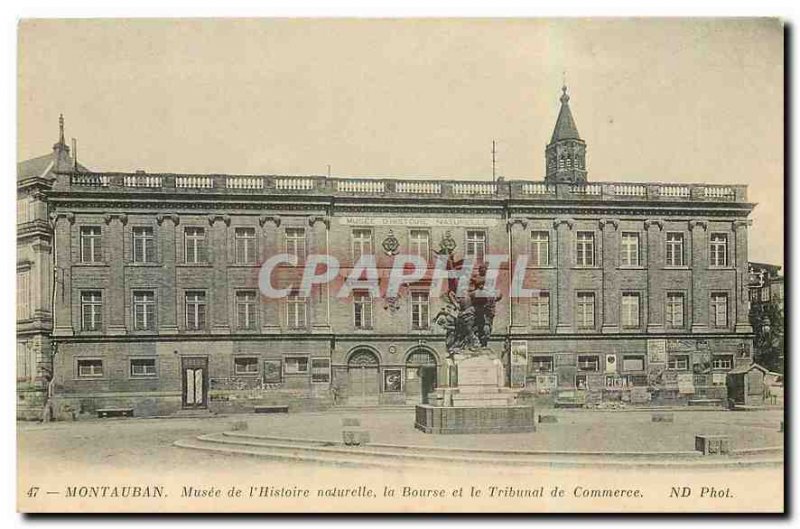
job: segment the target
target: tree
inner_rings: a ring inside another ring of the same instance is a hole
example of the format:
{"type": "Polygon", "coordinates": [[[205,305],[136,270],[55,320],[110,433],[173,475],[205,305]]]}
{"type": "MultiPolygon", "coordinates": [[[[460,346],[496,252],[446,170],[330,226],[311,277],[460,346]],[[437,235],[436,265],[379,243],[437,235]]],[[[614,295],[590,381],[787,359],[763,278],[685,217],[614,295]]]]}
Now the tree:
{"type": "Polygon", "coordinates": [[[772,300],[767,303],[753,304],[750,311],[750,322],[755,332],[754,343],[754,361],[772,371],[784,373],[784,314],[783,309],[779,302],[772,300]]]}

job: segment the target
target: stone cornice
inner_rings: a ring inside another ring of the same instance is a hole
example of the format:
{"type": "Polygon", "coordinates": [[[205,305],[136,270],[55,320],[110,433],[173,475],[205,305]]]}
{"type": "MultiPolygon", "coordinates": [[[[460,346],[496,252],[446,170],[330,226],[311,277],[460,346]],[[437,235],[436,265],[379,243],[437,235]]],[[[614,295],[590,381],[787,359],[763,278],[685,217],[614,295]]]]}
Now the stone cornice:
{"type": "Polygon", "coordinates": [[[752,226],[753,222],[752,219],[737,219],[732,222],[733,231],[743,227],[745,227],[744,228],[752,226]]]}
{"type": "Polygon", "coordinates": [[[571,218],[565,218],[561,217],[563,218],[558,218],[554,220],[553,221],[553,227],[557,229],[561,224],[566,224],[571,230],[574,226],[575,222],[575,220],[571,218]]]}
{"type": "Polygon", "coordinates": [[[326,230],[330,228],[330,218],[327,216],[317,215],[313,215],[308,217],[308,222],[309,226],[313,228],[317,222],[322,222],[326,226],[326,230]]]}
{"type": "Polygon", "coordinates": [[[515,225],[519,224],[523,229],[527,229],[528,222],[525,218],[511,218],[507,220],[507,229],[512,230],[515,225]]]}
{"type": "Polygon", "coordinates": [[[159,225],[162,225],[165,220],[170,220],[175,227],[180,223],[180,218],[177,214],[173,213],[171,214],[159,214],[156,216],[156,220],[159,225]]]}
{"type": "Polygon", "coordinates": [[[699,227],[704,229],[702,230],[707,230],[708,228],[708,224],[707,220],[703,219],[693,219],[688,222],[689,229],[692,230],[699,227]]]}
{"type": "Polygon", "coordinates": [[[226,214],[209,214],[208,219],[209,225],[213,226],[215,222],[220,221],[224,222],[226,226],[230,226],[231,220],[230,215],[226,214]]]}
{"type": "Polygon", "coordinates": [[[281,217],[277,215],[271,216],[265,215],[259,216],[259,223],[262,228],[268,222],[274,223],[275,228],[279,228],[281,224],[281,217]]]}
{"type": "Polygon", "coordinates": [[[103,218],[106,224],[110,224],[112,220],[116,219],[119,220],[122,225],[126,225],[128,218],[127,214],[123,213],[106,213],[103,218]]]}
{"type": "Polygon", "coordinates": [[[644,221],[644,225],[645,229],[649,229],[652,225],[659,228],[659,230],[663,230],[663,224],[664,226],[663,220],[659,219],[647,219],[644,221]]]}
{"type": "Polygon", "coordinates": [[[603,218],[598,221],[599,226],[601,230],[605,228],[606,225],[610,225],[614,227],[614,229],[618,229],[619,225],[619,220],[617,219],[603,218]]]}

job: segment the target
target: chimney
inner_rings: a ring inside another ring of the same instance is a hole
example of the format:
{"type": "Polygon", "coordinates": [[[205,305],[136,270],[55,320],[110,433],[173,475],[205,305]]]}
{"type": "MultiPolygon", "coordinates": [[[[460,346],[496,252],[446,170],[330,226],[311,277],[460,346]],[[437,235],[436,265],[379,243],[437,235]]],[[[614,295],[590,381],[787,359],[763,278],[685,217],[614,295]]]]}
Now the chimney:
{"type": "Polygon", "coordinates": [[[72,168],[74,172],[77,172],[78,168],[77,151],[77,143],[75,138],[72,138],[71,141],[72,146],[73,168],[72,168]]]}

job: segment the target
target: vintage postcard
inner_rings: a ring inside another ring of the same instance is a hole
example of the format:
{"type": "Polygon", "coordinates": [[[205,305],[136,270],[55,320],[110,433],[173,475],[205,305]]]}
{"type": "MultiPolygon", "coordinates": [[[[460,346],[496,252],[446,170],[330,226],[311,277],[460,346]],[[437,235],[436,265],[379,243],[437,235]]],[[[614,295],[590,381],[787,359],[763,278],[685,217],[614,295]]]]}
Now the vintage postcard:
{"type": "Polygon", "coordinates": [[[17,304],[16,372],[19,512],[202,512],[782,513],[784,498],[784,26],[779,19],[453,19],[22,19],[18,25],[17,304]]]}

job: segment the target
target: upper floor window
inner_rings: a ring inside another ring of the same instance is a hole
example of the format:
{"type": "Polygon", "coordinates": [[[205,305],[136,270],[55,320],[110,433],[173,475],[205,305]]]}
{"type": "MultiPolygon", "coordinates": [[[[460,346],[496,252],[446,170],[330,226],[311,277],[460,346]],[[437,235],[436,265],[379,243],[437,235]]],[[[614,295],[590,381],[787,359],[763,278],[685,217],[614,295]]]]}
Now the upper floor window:
{"type": "Polygon", "coordinates": [[[666,233],[666,266],[684,266],[684,237],[683,233],[674,232],[666,233]]]}
{"type": "Polygon", "coordinates": [[[237,323],[237,328],[243,330],[254,329],[256,326],[256,295],[255,291],[249,290],[236,292],[235,298],[237,323]]]}
{"type": "Polygon", "coordinates": [[[207,262],[207,253],[205,233],[204,228],[198,227],[187,227],[185,230],[185,262],[191,264],[207,262]]]}
{"type": "Polygon", "coordinates": [[[416,330],[427,329],[429,328],[429,296],[428,292],[412,292],[411,297],[411,318],[412,328],[416,330]]]}
{"type": "Polygon", "coordinates": [[[30,270],[26,269],[17,272],[17,320],[25,320],[30,318],[32,313],[30,287],[30,270]]]}
{"type": "Polygon", "coordinates": [[[639,233],[623,232],[621,236],[621,247],[620,262],[621,266],[639,266],[640,262],[639,237],[639,233]]]}
{"type": "Polygon", "coordinates": [[[576,266],[594,266],[594,232],[577,232],[576,237],[576,266]]]}
{"type": "Polygon", "coordinates": [[[726,234],[719,233],[715,233],[710,235],[710,266],[715,267],[726,267],[728,264],[727,260],[728,250],[728,239],[726,234]]]}
{"type": "Polygon", "coordinates": [[[410,230],[409,240],[410,242],[410,253],[421,257],[427,261],[430,256],[430,234],[428,230],[410,230]]]}
{"type": "Polygon", "coordinates": [[[685,298],[683,293],[679,292],[668,292],[666,295],[666,311],[665,318],[667,328],[684,328],[684,316],[685,312],[684,301],[685,298]]]}
{"type": "Polygon", "coordinates": [[[102,247],[101,228],[98,226],[86,226],[80,228],[81,256],[81,262],[88,263],[98,262],[102,261],[102,247]]]}
{"type": "Polygon", "coordinates": [[[358,261],[362,255],[373,255],[372,244],[372,230],[367,228],[358,228],[352,230],[352,253],[353,261],[358,261]]]}
{"type": "Polygon", "coordinates": [[[372,300],[368,291],[357,291],[353,293],[354,313],[354,326],[358,329],[372,329],[372,300]]]}
{"type": "Polygon", "coordinates": [[[151,330],[155,329],[155,295],[153,291],[133,291],[133,310],[134,330],[151,330]]]}
{"type": "Polygon", "coordinates": [[[689,355],[669,355],[668,361],[667,368],[671,370],[689,370],[689,355]]]}
{"type": "Polygon", "coordinates": [[[485,258],[486,246],[486,235],[485,231],[479,230],[468,230],[466,234],[465,257],[472,258],[479,262],[483,262],[485,258]]]}
{"type": "Polygon", "coordinates": [[[733,365],[733,355],[713,355],[712,360],[712,369],[732,369],[733,365]]]}
{"type": "Polygon", "coordinates": [[[538,295],[532,297],[530,303],[531,327],[546,328],[550,326],[550,299],[549,292],[539,292],[538,295]]]}
{"type": "Polygon", "coordinates": [[[711,316],[713,327],[728,327],[728,297],[726,293],[711,293],[711,316]]]}
{"type": "Polygon", "coordinates": [[[201,330],[206,328],[206,293],[203,291],[187,291],[185,297],[186,323],[186,328],[190,330],[201,330]]]}
{"type": "Polygon", "coordinates": [[[530,358],[530,371],[535,373],[548,372],[553,372],[553,358],[550,356],[533,356],[533,354],[530,358]]]}
{"type": "Polygon", "coordinates": [[[622,313],[621,322],[623,327],[632,328],[636,328],[640,326],[640,297],[638,293],[626,292],[622,294],[622,301],[621,305],[622,313]]]}
{"type": "Polygon", "coordinates": [[[549,255],[549,232],[545,231],[533,231],[531,235],[531,261],[533,266],[547,266],[550,264],[549,255]]]}
{"type": "Polygon", "coordinates": [[[257,357],[236,357],[234,360],[234,375],[257,375],[259,370],[257,357]]]}
{"type": "Polygon", "coordinates": [[[252,264],[256,262],[256,232],[255,228],[249,227],[241,227],[235,229],[235,262],[238,264],[252,264]]]}
{"type": "Polygon", "coordinates": [[[132,227],[133,253],[133,262],[140,263],[144,263],[155,262],[154,232],[152,227],[132,227]]]}
{"type": "Polygon", "coordinates": [[[290,328],[305,328],[307,325],[307,299],[297,294],[292,294],[287,297],[286,305],[287,315],[287,326],[290,328]]]}
{"type": "Polygon", "coordinates": [[[87,331],[96,331],[102,329],[102,293],[99,291],[86,291],[81,293],[81,306],[82,330],[87,331]]]}
{"type": "Polygon", "coordinates": [[[305,228],[286,228],[285,233],[286,253],[293,256],[296,256],[298,264],[304,262],[306,255],[306,247],[305,228]]]}
{"type": "Polygon", "coordinates": [[[579,292],[577,295],[576,318],[577,327],[587,329],[595,327],[595,294],[591,292],[579,292]]]}

